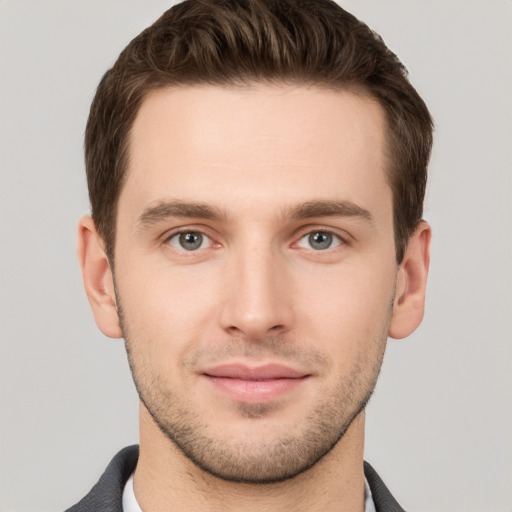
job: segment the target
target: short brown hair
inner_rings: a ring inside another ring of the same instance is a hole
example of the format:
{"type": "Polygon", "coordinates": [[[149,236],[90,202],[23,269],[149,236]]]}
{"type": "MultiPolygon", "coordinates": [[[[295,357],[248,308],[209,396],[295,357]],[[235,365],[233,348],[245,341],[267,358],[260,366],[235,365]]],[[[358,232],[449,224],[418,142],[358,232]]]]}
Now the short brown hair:
{"type": "Polygon", "coordinates": [[[394,229],[397,261],[401,262],[409,239],[422,217],[428,163],[432,144],[433,123],[427,107],[407,78],[407,71],[398,59],[386,46],[380,37],[352,15],[330,0],[186,0],[165,12],[158,20],[129,43],[110,70],[103,76],[91,106],[85,137],[85,160],[92,216],[112,261],[114,254],[117,203],[127,172],[129,133],[144,98],[150,91],[168,86],[194,84],[232,85],[260,82],[313,85],[326,88],[360,90],[378,100],[385,112],[389,128],[388,141],[389,158],[387,179],[393,193],[394,229]]]}

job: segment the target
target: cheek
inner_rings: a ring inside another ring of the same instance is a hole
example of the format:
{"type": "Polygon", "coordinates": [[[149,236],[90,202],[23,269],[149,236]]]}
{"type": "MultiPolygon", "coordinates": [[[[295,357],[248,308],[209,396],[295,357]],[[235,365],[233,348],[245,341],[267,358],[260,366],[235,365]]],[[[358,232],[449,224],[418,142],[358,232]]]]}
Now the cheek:
{"type": "Polygon", "coordinates": [[[218,288],[216,291],[214,276],[201,270],[191,273],[188,268],[171,267],[159,265],[148,265],[142,270],[139,265],[137,272],[126,272],[126,268],[138,268],[126,265],[125,269],[120,268],[118,274],[118,290],[122,304],[125,326],[129,336],[135,340],[144,340],[151,358],[161,358],[170,353],[176,354],[183,350],[187,344],[193,343],[199,335],[210,329],[213,305],[218,301],[218,288]]]}
{"type": "Polygon", "coordinates": [[[365,352],[370,354],[382,350],[382,344],[386,341],[391,309],[396,271],[394,263],[386,265],[377,262],[373,265],[355,265],[343,268],[334,268],[323,275],[310,276],[295,297],[303,297],[302,303],[297,306],[297,315],[306,337],[320,344],[325,351],[332,355],[333,362],[343,370],[365,352]]]}

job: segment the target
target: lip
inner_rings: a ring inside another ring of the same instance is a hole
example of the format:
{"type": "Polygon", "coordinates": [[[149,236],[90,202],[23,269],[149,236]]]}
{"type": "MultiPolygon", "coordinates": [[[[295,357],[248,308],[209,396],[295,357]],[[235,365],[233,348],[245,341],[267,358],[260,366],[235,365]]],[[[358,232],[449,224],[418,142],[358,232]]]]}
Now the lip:
{"type": "Polygon", "coordinates": [[[242,364],[224,364],[206,370],[201,374],[214,388],[238,402],[253,403],[262,403],[274,400],[294,390],[307,380],[312,375],[281,364],[267,364],[259,366],[250,366],[242,364]]]}

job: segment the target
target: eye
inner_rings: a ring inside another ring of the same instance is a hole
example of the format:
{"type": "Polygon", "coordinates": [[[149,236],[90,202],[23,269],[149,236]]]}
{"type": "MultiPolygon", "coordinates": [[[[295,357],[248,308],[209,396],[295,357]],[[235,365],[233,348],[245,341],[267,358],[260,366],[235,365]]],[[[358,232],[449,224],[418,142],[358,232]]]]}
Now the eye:
{"type": "Polygon", "coordinates": [[[324,231],[318,230],[319,231],[314,231],[307,234],[300,239],[297,245],[302,248],[308,249],[312,249],[316,251],[320,251],[335,247],[342,245],[343,241],[340,237],[328,231],[324,231]]]}
{"type": "Polygon", "coordinates": [[[199,249],[202,249],[211,245],[212,240],[207,236],[202,233],[193,231],[183,231],[175,234],[168,239],[168,243],[175,248],[180,250],[191,251],[195,251],[199,249]]]}

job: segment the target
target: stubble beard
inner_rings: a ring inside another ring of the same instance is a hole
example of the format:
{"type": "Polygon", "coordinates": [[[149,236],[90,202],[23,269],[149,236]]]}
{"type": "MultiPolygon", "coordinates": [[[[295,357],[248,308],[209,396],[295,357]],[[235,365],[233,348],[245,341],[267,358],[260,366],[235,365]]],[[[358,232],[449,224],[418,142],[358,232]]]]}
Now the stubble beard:
{"type": "MultiPolygon", "coordinates": [[[[297,476],[321,461],[340,441],[354,420],[365,408],[374,390],[383,360],[389,322],[373,342],[371,354],[361,352],[349,373],[334,386],[324,392],[316,405],[293,432],[284,432],[269,439],[263,437],[255,441],[236,440],[229,436],[220,438],[211,434],[204,418],[191,408],[185,397],[171,391],[162,376],[157,374],[140,356],[136,346],[143,346],[150,341],[132,339],[124,321],[121,308],[118,308],[129,362],[136,388],[141,401],[163,434],[197,467],[217,478],[227,481],[255,484],[278,483],[297,476]]],[[[268,356],[294,353],[294,349],[287,348],[292,342],[276,338],[270,338],[254,344],[243,340],[231,340],[224,348],[227,353],[242,352],[246,355],[265,351],[268,356]]],[[[271,415],[274,404],[250,404],[238,403],[237,409],[240,416],[256,422],[271,415]]]]}

